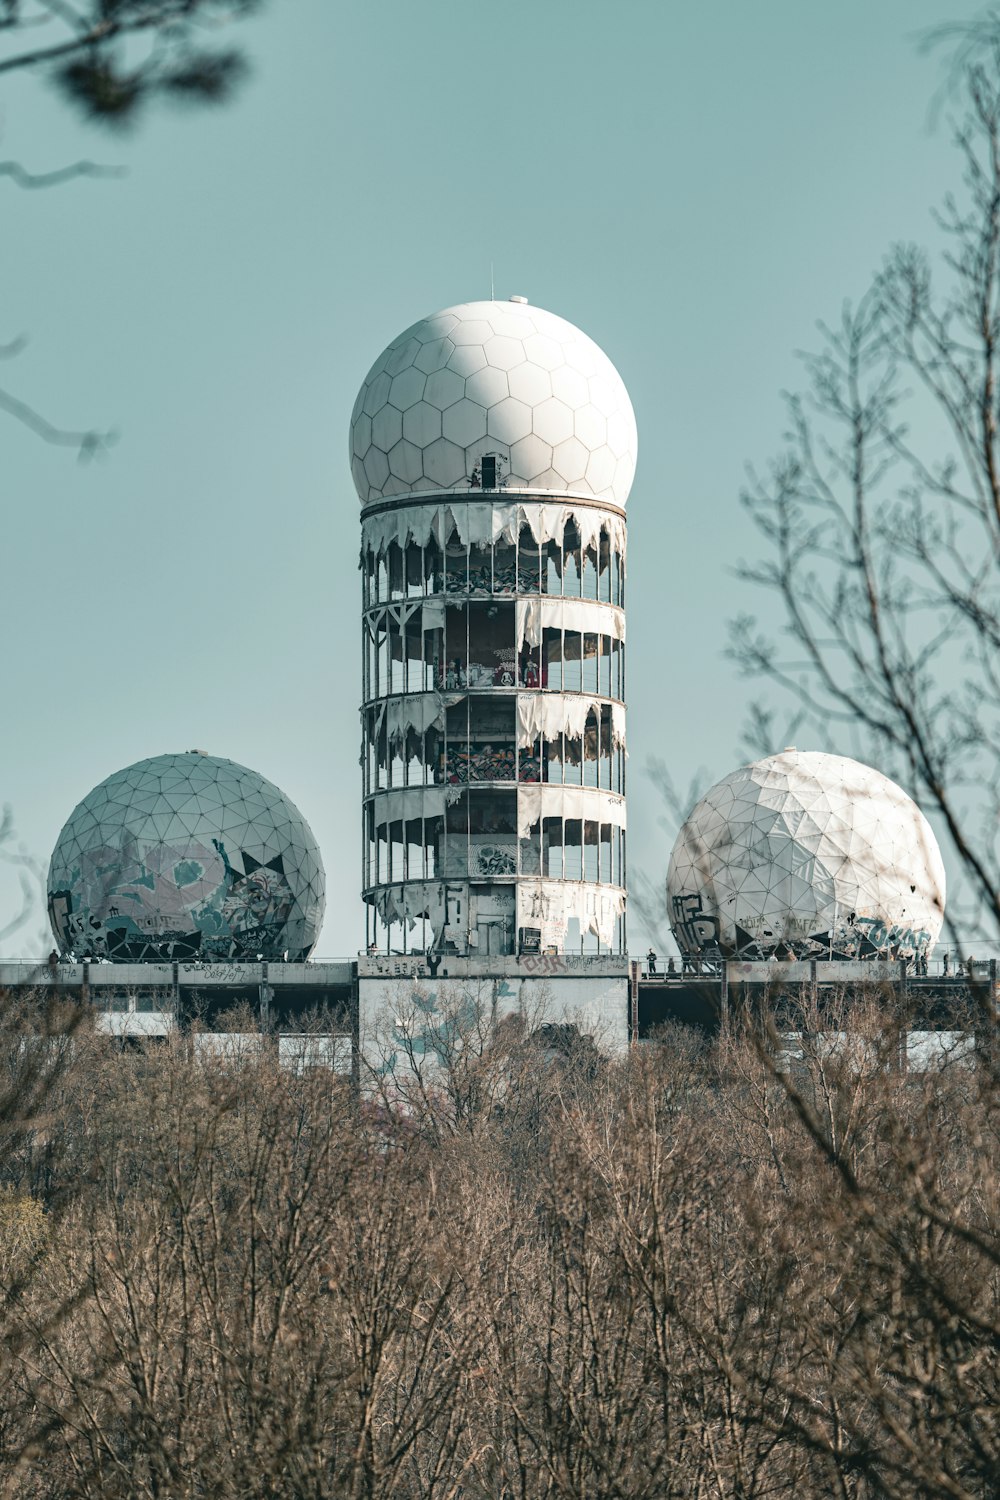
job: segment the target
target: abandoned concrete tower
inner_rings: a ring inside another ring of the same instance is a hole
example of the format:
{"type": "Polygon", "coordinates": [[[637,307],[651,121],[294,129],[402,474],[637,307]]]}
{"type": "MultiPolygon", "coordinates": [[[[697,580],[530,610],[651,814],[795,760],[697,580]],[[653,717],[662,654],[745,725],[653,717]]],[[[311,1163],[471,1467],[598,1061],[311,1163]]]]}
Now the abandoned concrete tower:
{"type": "Polygon", "coordinates": [[[363,694],[363,887],[370,945],[380,951],[434,950],[468,957],[538,952],[625,953],[625,505],[638,446],[633,411],[623,383],[605,354],[576,327],[519,299],[457,305],[407,328],[375,361],[359,392],[351,421],[351,468],[362,503],[363,694]]]}

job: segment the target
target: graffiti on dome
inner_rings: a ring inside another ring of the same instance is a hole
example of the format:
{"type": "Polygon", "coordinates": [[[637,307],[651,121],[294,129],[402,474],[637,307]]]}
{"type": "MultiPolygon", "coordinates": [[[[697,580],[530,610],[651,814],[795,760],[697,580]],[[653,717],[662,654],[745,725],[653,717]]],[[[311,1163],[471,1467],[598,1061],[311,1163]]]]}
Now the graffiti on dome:
{"type": "Polygon", "coordinates": [[[211,847],[187,842],[181,849],[162,844],[144,847],[132,839],[122,848],[104,846],[82,851],[64,886],[49,893],[50,920],[68,949],[113,959],[132,961],[241,958],[253,960],[262,952],[273,951],[295,900],[279,855],[264,865],[242,850],[229,855],[221,840],[213,839],[211,847]]]}
{"type": "Polygon", "coordinates": [[[117,771],[91,790],[70,815],[56,842],[48,877],[49,916],[58,948],[63,954],[121,962],[245,962],[307,958],[323,918],[325,880],[319,850],[304,817],[279,788],[255,771],[200,750],[154,756],[117,771]]]}
{"type": "Polygon", "coordinates": [[[716,941],[721,956],[737,959],[921,959],[933,946],[942,926],[946,884],[944,867],[932,828],[912,798],[880,771],[844,756],[789,748],[732,771],[702,796],[682,826],[670,857],[666,884],[682,952],[700,953],[716,941]]]}
{"type": "Polygon", "coordinates": [[[702,897],[696,893],[684,893],[673,898],[673,928],[681,947],[690,952],[699,952],[709,949],[716,950],[718,946],[719,930],[718,919],[704,911],[702,897]]]}
{"type": "Polygon", "coordinates": [[[922,956],[928,953],[933,943],[932,934],[926,929],[916,929],[898,924],[887,925],[881,917],[855,916],[854,929],[860,932],[860,938],[858,956],[862,957],[869,952],[888,954],[893,957],[909,957],[922,956]]]}
{"type": "MultiPolygon", "coordinates": [[[[927,928],[887,922],[880,916],[850,911],[825,926],[786,913],[780,918],[737,912],[731,921],[736,939],[732,956],[747,960],[775,957],[790,959],[833,958],[851,960],[871,958],[910,959],[927,955],[935,938],[927,928]]],[[[704,910],[702,895],[689,892],[672,897],[672,929],[683,952],[691,954],[720,954],[720,919],[704,910]]]]}

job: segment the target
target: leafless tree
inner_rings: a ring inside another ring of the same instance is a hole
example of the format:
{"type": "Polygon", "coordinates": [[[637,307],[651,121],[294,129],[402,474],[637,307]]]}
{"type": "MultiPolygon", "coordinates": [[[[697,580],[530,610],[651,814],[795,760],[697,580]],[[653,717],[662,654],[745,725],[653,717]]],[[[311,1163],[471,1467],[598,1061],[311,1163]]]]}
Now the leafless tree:
{"type": "Polygon", "coordinates": [[[16,1089],[37,1106],[10,1118],[0,1174],[0,1485],[7,1494],[55,1497],[345,1497],[554,1500],[600,1496],[876,1497],[993,1496],[1000,1459],[996,1346],[1000,1325],[1000,1090],[991,1048],[984,1044],[921,1075],[900,1067],[899,1017],[875,991],[779,1011],[781,1032],[748,1011],[712,1044],[675,1030],[619,1059],[601,1061],[562,1030],[499,1036],[487,1076],[504,1080],[463,1112],[440,1101],[470,1099],[469,1076],[488,1054],[470,1015],[467,1057],[456,1025],[425,1106],[419,1093],[373,1102],[323,1067],[286,1071],[268,1046],[212,1055],[182,1036],[146,1053],[123,1053],[108,1039],[64,1027],[38,1048],[46,1010],[25,1013],[0,1052],[12,1088],[25,1069],[60,1068],[16,1089]]]}
{"type": "Polygon", "coordinates": [[[19,907],[0,921],[0,941],[4,940],[27,925],[38,908],[45,905],[45,871],[41,863],[17,837],[12,809],[8,805],[0,809],[0,862],[16,870],[20,895],[19,907]]]}
{"type": "MultiPolygon", "coordinates": [[[[207,44],[213,32],[259,7],[260,0],[111,0],[4,0],[0,10],[0,74],[31,69],[51,72],[65,95],[89,117],[116,124],[133,122],[142,106],[159,96],[183,100],[217,102],[226,99],[245,71],[245,61],[237,50],[207,44]]],[[[85,163],[70,171],[87,170],[85,163]]]]}
{"type": "MultiPolygon", "coordinates": [[[[0,76],[30,71],[55,83],[62,97],[87,121],[117,128],[133,126],[154,100],[169,100],[183,104],[220,104],[230,99],[248,70],[242,51],[211,40],[233,22],[259,8],[260,0],[0,0],[0,76]]],[[[105,453],[118,437],[113,430],[73,429],[56,423],[5,386],[0,387],[0,409],[46,442],[75,450],[82,462],[105,453]]],[[[122,175],[122,168],[84,158],[39,170],[12,159],[0,159],[0,185],[29,191],[58,187],[78,178],[113,178],[122,175]]],[[[13,359],[24,350],[28,339],[22,334],[0,342],[0,360],[13,359]]]]}
{"type": "Polygon", "coordinates": [[[963,897],[978,919],[977,931],[995,941],[1000,928],[1000,758],[1000,679],[1000,454],[997,430],[997,367],[1000,312],[1000,13],[992,11],[974,26],[947,30],[957,44],[949,80],[962,182],[935,216],[941,247],[936,269],[929,254],[912,245],[895,245],[868,290],[822,333],[820,350],[805,356],[808,388],[787,398],[789,424],[785,451],[764,473],[753,473],[744,499],[769,549],[763,561],[743,567],[743,577],[777,595],[785,621],[782,639],[772,640],[750,616],[736,621],[731,649],[743,667],[781,687],[824,737],[838,734],[906,781],[943,831],[963,875],[963,897]]]}

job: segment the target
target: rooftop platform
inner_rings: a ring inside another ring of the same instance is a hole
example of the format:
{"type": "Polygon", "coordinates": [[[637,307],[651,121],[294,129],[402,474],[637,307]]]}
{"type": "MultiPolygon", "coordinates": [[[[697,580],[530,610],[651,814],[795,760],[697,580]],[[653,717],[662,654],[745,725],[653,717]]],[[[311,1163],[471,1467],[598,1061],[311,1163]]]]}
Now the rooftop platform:
{"type": "Polygon", "coordinates": [[[690,1025],[713,1033],[735,1009],[765,1006],[780,1013],[783,1002],[798,1005],[808,1000],[821,1007],[835,1003],[849,987],[888,988],[895,1002],[904,1001],[909,1023],[918,1029],[945,1030],[970,1020],[987,996],[996,1008],[1000,1002],[997,959],[973,961],[970,967],[944,974],[940,960],[935,965],[937,972],[918,976],[903,962],[792,961],[702,961],[700,967],[649,974],[645,968],[633,976],[634,1032],[640,1040],[650,1035],[657,1026],[670,1023],[690,1025]]]}
{"type": "Polygon", "coordinates": [[[295,1033],[318,1018],[332,1034],[354,1033],[357,990],[357,964],[348,958],[296,964],[255,962],[122,964],[13,961],[0,962],[0,991],[57,990],[76,1000],[89,1001],[101,1014],[101,1029],[115,1035],[140,1038],[166,1035],[174,1026],[216,1028],[222,1018],[244,1007],[279,1032],[295,1033]]]}
{"type": "Polygon", "coordinates": [[[677,1022],[710,1033],[737,1010],[766,1005],[780,1017],[781,1005],[834,1004],[848,986],[885,986],[905,1002],[909,1025],[938,1031],[968,1024],[986,995],[1000,1002],[997,959],[974,962],[971,971],[952,972],[917,975],[900,962],[702,962],[700,970],[649,973],[641,961],[613,955],[524,954],[515,956],[397,955],[378,954],[294,964],[260,962],[119,964],[50,962],[27,960],[0,962],[0,992],[56,988],[75,999],[88,1000],[102,1013],[102,1028],[114,1034],[137,1037],[163,1035],[173,1027],[217,1029],[231,1013],[247,1007],[279,1033],[294,1034],[320,1017],[331,1034],[357,1034],[360,993],[383,996],[393,984],[456,988],[502,982],[505,994],[543,992],[560,997],[567,1006],[599,992],[609,997],[620,986],[621,1023],[633,1040],[645,1039],[660,1025],[677,1022]]]}
{"type": "Polygon", "coordinates": [[[113,963],[51,963],[31,960],[0,961],[0,989],[53,984],[76,988],[88,985],[97,988],[141,988],[145,990],[170,986],[211,990],[243,988],[265,982],[275,986],[293,985],[319,988],[352,983],[355,962],[346,958],[299,964],[254,962],[117,964],[113,963]]]}

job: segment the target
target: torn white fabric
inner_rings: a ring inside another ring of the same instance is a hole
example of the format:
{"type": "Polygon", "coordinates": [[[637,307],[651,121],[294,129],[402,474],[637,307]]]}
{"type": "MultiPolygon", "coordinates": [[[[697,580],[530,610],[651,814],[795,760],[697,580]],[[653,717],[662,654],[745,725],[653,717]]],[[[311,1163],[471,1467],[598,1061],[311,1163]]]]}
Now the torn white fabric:
{"type": "MultiPolygon", "coordinates": [[[[389,699],[385,702],[385,720],[390,751],[402,744],[410,730],[422,735],[432,726],[444,729],[445,704],[442,694],[434,692],[400,695],[389,699]]],[[[379,722],[376,728],[376,735],[381,726],[379,722]]]]}
{"type": "Polygon", "coordinates": [[[552,541],[562,545],[567,522],[574,519],[584,548],[595,544],[603,527],[614,550],[624,559],[626,546],[625,518],[600,506],[569,499],[563,502],[510,501],[499,497],[494,501],[449,502],[439,498],[422,505],[413,503],[363,518],[363,549],[371,549],[376,556],[385,552],[393,540],[404,549],[411,541],[425,547],[432,534],[443,547],[454,528],[463,542],[483,547],[502,538],[512,544],[525,524],[539,546],[552,541]]]}
{"type": "Polygon", "coordinates": [[[529,837],[532,826],[538,823],[541,817],[541,803],[542,785],[519,785],[517,799],[518,838],[525,839],[529,837]]]}
{"type": "Polygon", "coordinates": [[[520,507],[515,504],[501,505],[496,503],[492,507],[492,539],[494,543],[503,540],[511,545],[515,544],[520,525],[520,507]]]}
{"type": "Polygon", "coordinates": [[[520,599],[515,602],[516,652],[520,653],[525,644],[536,648],[540,643],[542,638],[541,615],[541,599],[536,597],[528,599],[520,599]]]}
{"type": "Polygon", "coordinates": [[[626,621],[624,611],[619,607],[588,600],[541,598],[541,628],[559,628],[560,624],[566,630],[608,635],[623,642],[626,636],[626,621]]]}
{"type": "Polygon", "coordinates": [[[623,891],[586,883],[541,880],[520,883],[518,889],[518,926],[540,927],[542,946],[564,947],[568,923],[571,918],[578,919],[582,933],[591,932],[609,946],[614,943],[616,919],[625,911],[625,897],[623,891]]]}
{"type": "Polygon", "coordinates": [[[518,599],[515,603],[516,648],[519,653],[525,644],[534,647],[541,643],[544,629],[565,630],[608,636],[623,641],[626,637],[626,622],[624,610],[618,607],[590,600],[540,596],[527,599],[518,599]]]}
{"type": "Polygon", "coordinates": [[[576,819],[623,828],[627,827],[625,798],[602,789],[564,786],[558,784],[542,783],[518,787],[518,836],[523,839],[529,837],[531,829],[542,818],[576,819]]]}
{"type": "Polygon", "coordinates": [[[444,629],[446,616],[446,605],[443,597],[439,596],[424,601],[422,608],[422,628],[425,633],[437,629],[444,629]]]}
{"type": "MultiPolygon", "coordinates": [[[[487,503],[471,503],[466,505],[458,504],[450,504],[447,509],[462,545],[471,545],[483,548],[490,544],[493,539],[493,506],[487,503]]],[[[452,528],[449,524],[444,530],[444,537],[449,537],[452,528]]]]}
{"type": "Polygon", "coordinates": [[[595,805],[600,795],[594,796],[591,789],[572,786],[560,786],[555,789],[557,795],[552,800],[551,804],[544,794],[543,788],[542,816],[561,816],[565,819],[582,820],[588,816],[588,808],[591,819],[600,822],[599,817],[595,817],[595,805]],[[549,805],[553,805],[553,811],[549,812],[549,805]]]}
{"type": "Polygon", "coordinates": [[[579,507],[572,511],[580,534],[581,548],[585,552],[590,546],[596,546],[599,539],[602,525],[602,516],[600,511],[585,507],[579,507]]]}
{"type": "Polygon", "coordinates": [[[558,503],[550,503],[526,507],[524,511],[524,518],[536,543],[540,546],[545,545],[550,540],[562,545],[566,522],[572,512],[566,505],[558,503]]]}
{"type": "Polygon", "coordinates": [[[363,547],[370,547],[376,556],[385,552],[392,541],[397,541],[403,549],[412,541],[420,546],[426,546],[432,534],[438,536],[443,517],[440,505],[408,506],[374,515],[363,520],[363,547]]]}
{"type": "MultiPolygon", "coordinates": [[[[609,947],[614,943],[616,922],[625,909],[625,892],[584,882],[540,881],[522,882],[518,889],[518,926],[540,927],[542,947],[564,948],[568,922],[575,917],[584,933],[591,932],[609,947]]],[[[434,881],[414,881],[380,888],[375,894],[375,905],[379,916],[386,925],[405,921],[411,930],[419,920],[426,918],[430,922],[435,943],[439,940],[447,919],[445,883],[434,881]]]]}
{"type": "Polygon", "coordinates": [[[376,827],[399,821],[409,821],[443,815],[445,806],[445,788],[440,786],[417,786],[390,790],[376,793],[373,800],[373,814],[376,827]]]}
{"type": "MultiPolygon", "coordinates": [[[[592,713],[599,718],[601,709],[606,700],[585,694],[550,691],[519,693],[517,701],[517,738],[519,749],[529,749],[540,738],[552,743],[561,733],[576,739],[582,738],[589,717],[592,713]]],[[[611,706],[612,743],[619,746],[625,745],[625,706],[614,702],[611,706]]]]}
{"type": "Polygon", "coordinates": [[[436,944],[446,920],[445,887],[440,881],[418,881],[382,888],[375,894],[375,904],[378,915],[384,924],[406,921],[411,930],[421,918],[426,917],[431,922],[433,936],[436,944]]]}
{"type": "MultiPolygon", "coordinates": [[[[552,743],[561,733],[576,739],[582,738],[590,715],[598,716],[607,700],[587,694],[540,691],[519,693],[517,697],[517,744],[520,749],[530,749],[540,738],[552,743]]],[[[435,691],[398,695],[379,702],[374,709],[371,738],[376,743],[384,723],[391,751],[402,744],[410,731],[423,735],[431,726],[444,730],[446,708],[465,699],[466,694],[444,694],[435,691]]],[[[624,704],[613,702],[611,706],[612,743],[622,748],[626,742],[626,717],[624,704]]]]}
{"type": "MultiPolygon", "coordinates": [[[[517,744],[520,749],[530,749],[538,738],[553,733],[548,727],[549,720],[546,711],[546,701],[549,695],[540,693],[518,694],[517,705],[517,744]]],[[[562,695],[551,695],[558,698],[562,695]]]]}

